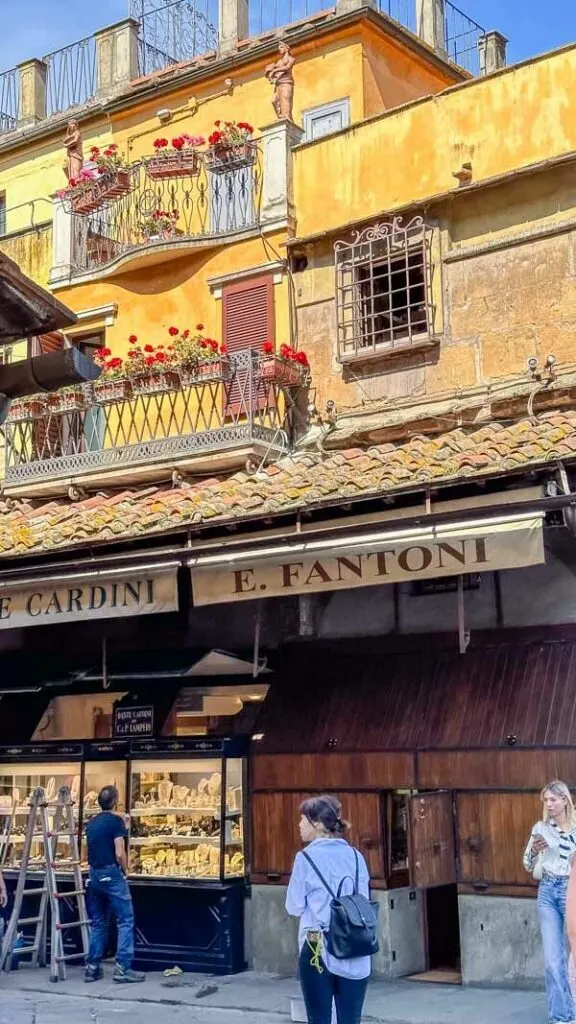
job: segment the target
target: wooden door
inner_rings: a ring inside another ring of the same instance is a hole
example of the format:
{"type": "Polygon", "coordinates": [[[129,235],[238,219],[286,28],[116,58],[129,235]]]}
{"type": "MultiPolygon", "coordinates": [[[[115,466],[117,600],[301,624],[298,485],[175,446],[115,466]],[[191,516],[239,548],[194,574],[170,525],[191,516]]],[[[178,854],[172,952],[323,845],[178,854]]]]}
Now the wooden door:
{"type": "Polygon", "coordinates": [[[460,859],[460,881],[464,883],[513,886],[534,884],[533,880],[523,867],[523,853],[529,838],[532,826],[541,814],[541,805],[538,792],[467,792],[458,794],[456,800],[460,859]]]}
{"type": "MultiPolygon", "coordinates": [[[[230,355],[244,350],[253,349],[261,350],[266,341],[274,343],[275,338],[274,289],[273,278],[270,274],[225,286],[223,293],[223,340],[230,355]]],[[[248,370],[240,369],[225,387],[225,416],[232,418],[246,417],[250,410],[257,413],[267,402],[267,393],[264,385],[260,386],[254,381],[248,370]]]]}
{"type": "Polygon", "coordinates": [[[448,792],[421,793],[411,798],[410,805],[410,876],[412,885],[418,887],[427,887],[445,885],[457,882],[457,875],[452,794],[448,792]]]}

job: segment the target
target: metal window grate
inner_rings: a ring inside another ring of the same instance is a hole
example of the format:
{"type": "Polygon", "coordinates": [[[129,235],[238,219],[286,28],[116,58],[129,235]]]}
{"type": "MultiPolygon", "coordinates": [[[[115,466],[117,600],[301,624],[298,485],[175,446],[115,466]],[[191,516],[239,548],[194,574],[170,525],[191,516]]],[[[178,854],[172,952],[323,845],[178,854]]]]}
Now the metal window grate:
{"type": "Polygon", "coordinates": [[[404,349],[432,334],[433,324],[431,241],[433,229],[419,215],[406,222],[400,216],[354,232],[349,240],[335,242],[336,291],[338,318],[338,353],[341,361],[404,349]]]}

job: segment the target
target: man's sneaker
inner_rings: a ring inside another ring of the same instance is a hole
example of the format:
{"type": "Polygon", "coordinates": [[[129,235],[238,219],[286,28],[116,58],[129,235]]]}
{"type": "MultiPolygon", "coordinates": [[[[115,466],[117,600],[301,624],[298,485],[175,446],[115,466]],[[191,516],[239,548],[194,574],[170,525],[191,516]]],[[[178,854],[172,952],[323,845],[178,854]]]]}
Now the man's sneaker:
{"type": "Polygon", "coordinates": [[[85,970],[85,982],[89,983],[91,982],[95,982],[103,978],[103,971],[100,965],[91,964],[87,964],[85,970]]]}
{"type": "Polygon", "coordinates": [[[139,983],[145,981],[145,975],[143,972],[137,971],[116,964],[113,976],[113,981],[117,983],[139,983]]]}

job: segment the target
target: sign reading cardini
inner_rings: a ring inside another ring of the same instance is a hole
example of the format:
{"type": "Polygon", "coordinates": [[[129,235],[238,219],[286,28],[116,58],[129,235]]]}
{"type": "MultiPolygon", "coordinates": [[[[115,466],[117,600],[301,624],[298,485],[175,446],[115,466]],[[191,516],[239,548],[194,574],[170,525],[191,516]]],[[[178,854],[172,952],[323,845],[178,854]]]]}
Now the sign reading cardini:
{"type": "Polygon", "coordinates": [[[537,564],[545,561],[541,515],[531,515],[391,532],[329,542],[311,541],[289,546],[283,551],[277,547],[240,556],[209,556],[191,561],[194,604],[199,605],[344,589],[413,580],[491,571],[537,564]]]}
{"type": "Polygon", "coordinates": [[[97,576],[54,581],[47,580],[24,588],[0,587],[0,629],[20,628],[30,626],[103,618],[132,616],[174,611],[178,609],[177,573],[152,573],[120,574],[106,578],[97,576]]]}

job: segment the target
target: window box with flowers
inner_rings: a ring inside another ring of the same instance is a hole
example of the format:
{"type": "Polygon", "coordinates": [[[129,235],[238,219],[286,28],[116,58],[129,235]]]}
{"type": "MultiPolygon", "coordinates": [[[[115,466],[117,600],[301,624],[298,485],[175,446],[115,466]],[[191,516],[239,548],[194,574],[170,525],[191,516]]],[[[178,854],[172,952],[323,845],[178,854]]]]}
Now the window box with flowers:
{"type": "Polygon", "coordinates": [[[251,138],[254,128],[246,122],[231,122],[215,121],[215,130],[208,138],[209,147],[205,154],[206,163],[212,173],[221,174],[232,172],[240,168],[250,166],[255,162],[256,148],[256,142],[251,138]]]}
{"type": "Polygon", "coordinates": [[[260,375],[263,380],[269,380],[288,387],[305,386],[309,376],[309,363],[305,352],[295,350],[290,346],[283,344],[280,348],[279,353],[275,352],[272,342],[267,342],[263,345],[260,360],[260,375]]]}
{"type": "Polygon", "coordinates": [[[21,397],[12,401],[9,411],[8,419],[13,422],[27,421],[41,418],[45,416],[46,412],[46,395],[35,394],[29,396],[21,397]]]}
{"type": "Polygon", "coordinates": [[[205,139],[200,136],[192,136],[184,134],[172,139],[171,145],[166,138],[157,138],[154,143],[156,154],[147,160],[147,171],[150,178],[157,179],[197,176],[200,170],[200,155],[197,148],[205,144],[205,139]]]}
{"type": "Polygon", "coordinates": [[[165,346],[148,344],[141,346],[137,345],[138,338],[134,334],[129,338],[130,346],[125,366],[125,370],[131,382],[134,395],[149,395],[163,393],[180,389],[180,376],[175,364],[174,353],[165,346]]]}
{"type": "Polygon", "coordinates": [[[131,381],[127,379],[124,361],[119,357],[113,357],[110,348],[99,348],[95,354],[94,361],[101,369],[101,374],[97,381],[92,385],[95,398],[99,404],[112,403],[132,398],[132,386],[131,381]]]}
{"type": "Polygon", "coordinates": [[[94,145],[90,152],[91,162],[95,165],[97,174],[96,185],[96,194],[102,203],[109,200],[119,198],[130,193],[133,189],[132,176],[130,166],[120,155],[116,144],[111,144],[102,151],[94,145]]]}
{"type": "Polygon", "coordinates": [[[101,205],[102,200],[97,193],[97,170],[83,170],[78,177],[69,179],[68,188],[57,191],[57,197],[69,203],[71,213],[88,215],[101,205]]]}
{"type": "Polygon", "coordinates": [[[47,395],[46,402],[48,412],[53,413],[61,413],[73,411],[82,411],[87,407],[88,401],[86,390],[82,385],[72,385],[47,395]]]}
{"type": "Polygon", "coordinates": [[[167,211],[156,208],[147,216],[143,220],[140,225],[140,230],[143,238],[146,243],[154,241],[167,240],[183,234],[181,230],[177,228],[177,222],[179,215],[178,210],[167,211]]]}
{"type": "Polygon", "coordinates": [[[220,346],[216,340],[203,336],[204,324],[197,324],[194,334],[189,330],[180,331],[177,327],[169,327],[169,333],[173,340],[170,348],[173,352],[175,362],[179,368],[181,382],[183,387],[189,387],[199,382],[220,381],[228,379],[230,372],[230,363],[224,343],[220,346]]]}

